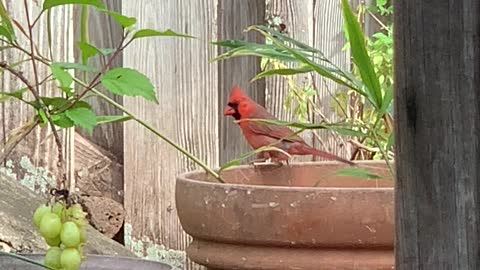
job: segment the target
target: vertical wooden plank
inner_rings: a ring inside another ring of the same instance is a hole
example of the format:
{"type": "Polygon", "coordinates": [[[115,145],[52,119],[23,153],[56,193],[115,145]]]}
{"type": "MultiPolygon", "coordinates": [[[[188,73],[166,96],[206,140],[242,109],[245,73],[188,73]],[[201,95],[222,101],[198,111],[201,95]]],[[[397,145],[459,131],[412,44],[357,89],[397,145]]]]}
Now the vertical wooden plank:
{"type": "MultiPolygon", "coordinates": [[[[315,1],[314,12],[314,47],[323,52],[325,56],[339,67],[345,70],[350,70],[351,65],[349,52],[342,49],[346,41],[342,30],[343,24],[343,20],[341,8],[341,1],[333,0],[325,0],[323,1],[315,1]]],[[[318,90],[317,100],[317,104],[321,109],[322,114],[331,122],[339,120],[332,107],[334,100],[331,95],[338,91],[346,91],[333,81],[325,79],[319,76],[315,76],[315,84],[318,90]]],[[[332,133],[327,131],[319,131],[321,142],[317,140],[315,142],[316,147],[325,149],[330,152],[346,158],[350,157],[351,147],[346,143],[344,137],[332,136],[332,133]]],[[[316,121],[323,120],[317,115],[316,121]]]]}
{"type": "Polygon", "coordinates": [[[396,270],[418,269],[429,270],[459,269],[472,270],[480,269],[479,245],[480,209],[480,148],[479,144],[480,124],[480,22],[480,2],[476,0],[454,1],[438,1],[433,6],[423,0],[395,1],[395,110],[396,168],[397,174],[395,204],[396,218],[396,270]]]}
{"type": "MultiPolygon", "coordinates": [[[[57,158],[58,150],[49,128],[36,128],[24,141],[20,143],[9,158],[14,162],[15,172],[20,173],[24,170],[28,170],[34,167],[44,167],[47,173],[58,177],[57,158]],[[23,156],[23,162],[20,161],[23,156]]],[[[51,20],[52,28],[53,61],[72,61],[73,57],[72,42],[72,29],[73,25],[71,5],[53,8],[51,20]]],[[[2,116],[0,120],[0,137],[3,141],[10,131],[24,124],[33,117],[34,113],[30,106],[17,101],[13,101],[0,104],[2,116]]],[[[38,46],[38,50],[42,55],[49,56],[46,16],[37,23],[33,32],[34,40],[38,46]]],[[[7,9],[11,16],[26,28],[26,22],[25,10],[23,1],[4,0],[7,9]]],[[[2,75],[2,91],[14,91],[25,87],[19,80],[5,71],[2,75]]],[[[51,81],[42,85],[38,91],[41,96],[59,95],[60,90],[55,87],[55,82],[51,81]]],[[[9,50],[2,53],[2,60],[12,63],[26,58],[19,58],[25,55],[17,50],[9,50]]],[[[31,62],[26,63],[15,67],[22,71],[29,81],[34,85],[34,77],[31,62]]],[[[41,7],[33,1],[28,1],[31,21],[39,14],[41,7]]],[[[39,63],[39,76],[40,80],[46,77],[50,72],[48,67],[39,63]]],[[[17,27],[16,32],[21,46],[29,49],[29,44],[17,27]]],[[[64,155],[68,158],[65,162],[70,163],[73,155],[67,154],[71,152],[70,144],[64,144],[64,155]]],[[[29,93],[26,99],[33,100],[33,96],[29,93]]],[[[65,143],[66,139],[61,131],[60,133],[65,143]]]]}
{"type": "MultiPolygon", "coordinates": [[[[187,1],[170,0],[164,1],[147,0],[149,1],[125,1],[122,5],[123,14],[138,17],[139,28],[149,28],[161,30],[170,29],[200,37],[201,40],[170,38],[140,39],[124,52],[124,66],[136,68],[145,73],[156,87],[159,106],[139,98],[126,98],[124,102],[126,107],[139,117],[150,123],[164,134],[184,147],[211,166],[218,165],[218,94],[217,65],[207,62],[216,55],[216,49],[206,41],[216,40],[217,34],[216,22],[217,6],[215,0],[187,1]]],[[[183,250],[189,242],[178,221],[174,201],[175,178],[179,173],[196,168],[192,162],[145,129],[132,121],[125,125],[124,159],[126,224],[125,244],[138,254],[145,255],[150,259],[176,258],[184,261],[184,254],[174,251],[167,251],[164,249],[183,250]]]]}
{"type": "MultiPolygon", "coordinates": [[[[89,42],[98,48],[116,48],[121,40],[123,34],[123,30],[114,19],[110,16],[93,8],[89,8],[89,22],[88,26],[89,42]]],[[[106,124],[97,126],[94,131],[92,137],[84,130],[78,130],[84,137],[92,140],[96,144],[111,152],[119,161],[123,161],[123,123],[115,123],[113,124],[106,124]]],[[[93,98],[88,100],[97,114],[98,115],[115,115],[122,114],[122,112],[104,101],[97,98],[93,98]]],[[[121,12],[122,1],[110,0],[102,0],[109,10],[121,12]]],[[[81,29],[80,28],[80,23],[75,23],[74,34],[75,41],[80,40],[81,29]]],[[[122,56],[120,53],[112,63],[112,67],[117,67],[122,66],[122,56]]],[[[106,91],[102,91],[119,103],[123,105],[123,97],[111,94],[106,91]]],[[[80,22],[81,12],[81,6],[76,6],[75,11],[74,18],[76,22],[80,22]]],[[[90,65],[101,67],[100,58],[95,57],[89,61],[90,65]]],[[[75,50],[75,60],[81,63],[79,50],[75,50]]],[[[77,72],[77,76],[83,75],[83,72],[77,72]]]]}
{"type": "MultiPolygon", "coordinates": [[[[270,18],[280,18],[280,21],[286,26],[285,31],[289,36],[306,44],[313,45],[313,14],[314,0],[299,1],[289,0],[272,0],[267,7],[267,12],[270,18]]],[[[274,115],[281,120],[290,121],[298,121],[298,118],[289,111],[284,108],[285,100],[290,90],[288,86],[288,82],[283,78],[279,77],[271,77],[266,79],[266,108],[274,115]]],[[[306,75],[304,76],[297,76],[297,85],[311,84],[311,80],[310,76],[306,75]]],[[[307,143],[313,145],[313,136],[312,132],[306,131],[301,134],[307,143]]],[[[311,156],[302,157],[298,156],[292,158],[297,161],[303,161],[312,160],[311,156]]]]}
{"type": "MultiPolygon", "coordinates": [[[[247,144],[237,125],[229,118],[223,117],[223,110],[228,102],[230,91],[233,86],[237,84],[244,89],[254,100],[263,105],[265,101],[265,84],[264,80],[260,80],[250,84],[250,81],[260,70],[260,59],[252,57],[244,57],[220,62],[218,65],[218,73],[219,84],[218,86],[220,123],[218,127],[220,139],[220,164],[223,164],[251,150],[247,144]]],[[[243,31],[246,27],[257,24],[263,24],[265,12],[265,5],[264,1],[252,0],[239,1],[231,0],[218,0],[218,40],[233,39],[244,39],[257,42],[261,41],[261,37],[252,33],[244,34],[243,31]]],[[[219,53],[224,52],[224,49],[219,49],[219,53]]]]}

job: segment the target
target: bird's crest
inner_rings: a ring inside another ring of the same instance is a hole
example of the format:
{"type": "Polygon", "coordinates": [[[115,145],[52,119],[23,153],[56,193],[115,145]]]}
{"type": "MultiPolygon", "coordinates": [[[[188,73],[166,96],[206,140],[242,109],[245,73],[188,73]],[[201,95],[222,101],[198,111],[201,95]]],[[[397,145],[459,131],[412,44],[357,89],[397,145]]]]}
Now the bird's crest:
{"type": "Polygon", "coordinates": [[[232,88],[230,96],[230,102],[234,103],[238,103],[241,101],[249,98],[243,90],[237,85],[236,85],[232,88]]]}

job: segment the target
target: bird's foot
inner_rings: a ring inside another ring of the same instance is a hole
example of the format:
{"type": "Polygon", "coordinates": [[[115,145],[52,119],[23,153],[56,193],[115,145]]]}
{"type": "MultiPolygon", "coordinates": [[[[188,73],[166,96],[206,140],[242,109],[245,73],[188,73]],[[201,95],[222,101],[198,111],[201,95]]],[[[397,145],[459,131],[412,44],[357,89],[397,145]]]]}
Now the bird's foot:
{"type": "Polygon", "coordinates": [[[255,169],[257,168],[264,167],[268,167],[272,166],[279,167],[284,165],[278,160],[270,158],[267,159],[257,159],[250,162],[250,165],[253,165],[255,169]]]}

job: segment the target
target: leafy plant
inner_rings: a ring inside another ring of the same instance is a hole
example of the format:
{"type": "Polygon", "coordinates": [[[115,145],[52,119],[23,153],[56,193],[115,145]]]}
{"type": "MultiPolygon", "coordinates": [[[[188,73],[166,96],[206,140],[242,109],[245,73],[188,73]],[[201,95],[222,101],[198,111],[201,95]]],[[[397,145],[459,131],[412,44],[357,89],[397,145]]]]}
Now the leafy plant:
{"type": "MultiPolygon", "coordinates": [[[[335,105],[345,119],[337,123],[330,123],[325,117],[323,122],[312,127],[312,124],[277,121],[269,121],[269,124],[286,125],[302,129],[328,129],[334,134],[342,134],[352,136],[358,148],[365,148],[372,152],[378,153],[386,162],[393,174],[393,169],[391,165],[393,141],[392,121],[393,80],[388,77],[391,64],[391,56],[394,50],[383,52],[384,47],[392,46],[386,38],[378,33],[376,42],[368,43],[357,19],[346,0],[342,0],[342,10],[344,18],[345,31],[348,38],[353,61],[353,70],[343,70],[331,61],[319,50],[289,37],[285,34],[267,26],[257,25],[249,27],[246,30],[256,32],[265,37],[266,43],[257,43],[234,40],[226,40],[213,42],[217,45],[230,49],[213,60],[219,61],[241,56],[257,56],[262,58],[264,70],[255,76],[252,80],[273,76],[283,76],[290,82],[292,76],[314,74],[333,81],[338,84],[339,88],[345,88],[357,98],[357,104],[362,104],[368,114],[368,118],[361,118],[354,116],[358,109],[357,105],[345,96],[332,95],[335,101],[335,105]],[[377,50],[372,53],[372,48],[377,50]],[[378,61],[381,56],[383,61],[378,61]],[[390,60],[384,62],[384,58],[390,60]],[[371,146],[364,145],[365,142],[371,146]]],[[[295,93],[300,91],[294,87],[289,88],[296,96],[302,97],[296,101],[302,103],[308,102],[316,114],[320,114],[320,110],[314,102],[295,93]]]]}
{"type": "Polygon", "coordinates": [[[26,23],[23,25],[12,18],[0,0],[0,51],[14,51],[19,53],[18,59],[0,62],[1,73],[7,72],[24,84],[24,87],[0,93],[0,102],[17,100],[30,106],[35,113],[31,120],[11,132],[3,143],[0,153],[0,162],[3,162],[10,152],[37,126],[50,128],[58,148],[58,162],[60,177],[55,192],[67,195],[61,196],[51,194],[53,202],[47,206],[39,207],[44,215],[36,214],[34,219],[37,226],[49,245],[58,249],[60,241],[66,248],[62,250],[54,249],[47,253],[46,261],[52,263],[45,268],[51,268],[59,263],[64,267],[64,261],[70,261],[68,269],[78,269],[80,264],[77,247],[85,241],[78,242],[77,232],[81,232],[81,226],[75,223],[80,211],[65,215],[53,213],[55,205],[61,202],[65,213],[69,213],[70,209],[76,209],[76,204],[70,202],[66,182],[65,164],[59,130],[76,127],[86,129],[90,134],[97,125],[114,122],[135,121],[181,152],[221,182],[222,180],[219,175],[200,160],[147,123],[138,118],[121,105],[98,90],[99,85],[114,95],[141,97],[154,103],[158,103],[155,89],[148,77],[136,70],[128,67],[112,68],[112,63],[125,48],[138,39],[153,37],[170,37],[195,38],[189,35],[177,33],[169,29],[162,31],[151,29],[136,29],[136,19],[107,9],[100,0],[46,0],[41,3],[41,12],[33,19],[29,9],[30,1],[24,0],[26,23]],[[70,4],[83,5],[80,23],[81,29],[80,38],[76,44],[81,54],[79,62],[62,62],[53,58],[52,50],[60,44],[53,44],[50,20],[50,13],[53,8],[70,4]],[[89,8],[86,6],[92,7],[98,12],[105,13],[115,20],[123,29],[122,38],[115,48],[99,48],[89,42],[87,30],[89,8]],[[102,99],[122,111],[124,115],[96,115],[91,106],[87,97],[102,99]],[[34,31],[38,31],[37,27],[40,20],[46,20],[47,29],[45,34],[49,41],[49,55],[42,55],[39,51],[33,35],[34,31]],[[51,81],[55,83],[57,91],[54,96],[42,96],[39,89],[51,81]],[[103,65],[99,68],[89,64],[92,58],[101,58],[103,65]],[[27,74],[20,70],[29,64],[33,73],[27,74]],[[41,77],[40,68],[49,69],[48,75],[41,77]],[[78,72],[84,76],[75,77],[74,71],[78,72]],[[68,236],[62,235],[68,226],[68,236]],[[49,226],[43,226],[44,220],[49,226]],[[49,216],[48,220],[43,216],[49,216]]]}

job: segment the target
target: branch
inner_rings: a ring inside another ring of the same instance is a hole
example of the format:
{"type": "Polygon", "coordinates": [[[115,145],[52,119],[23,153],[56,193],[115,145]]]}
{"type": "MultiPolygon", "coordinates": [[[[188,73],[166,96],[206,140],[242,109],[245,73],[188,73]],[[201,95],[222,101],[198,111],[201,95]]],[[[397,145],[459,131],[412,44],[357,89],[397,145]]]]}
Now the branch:
{"type": "Polygon", "coordinates": [[[58,154],[59,162],[58,166],[60,169],[61,177],[62,177],[59,188],[63,188],[65,186],[66,176],[65,171],[63,166],[64,164],[63,150],[61,141],[50,114],[46,105],[44,104],[35,88],[31,85],[27,78],[21,72],[16,70],[11,67],[4,61],[0,63],[0,67],[5,69],[22,81],[32,93],[39,104],[44,111],[46,115],[48,121],[51,127],[58,149],[58,154]]]}

